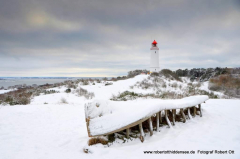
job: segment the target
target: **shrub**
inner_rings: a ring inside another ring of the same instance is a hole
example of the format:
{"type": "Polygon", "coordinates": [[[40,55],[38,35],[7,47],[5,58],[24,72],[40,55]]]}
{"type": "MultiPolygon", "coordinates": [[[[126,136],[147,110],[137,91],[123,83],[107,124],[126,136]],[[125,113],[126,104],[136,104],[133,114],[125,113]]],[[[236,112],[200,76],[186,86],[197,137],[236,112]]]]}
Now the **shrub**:
{"type": "Polygon", "coordinates": [[[159,76],[159,73],[155,72],[154,72],[149,75],[152,77],[159,76]]]}
{"type": "Polygon", "coordinates": [[[88,80],[84,80],[83,83],[83,85],[89,85],[89,81],[88,80]]]}
{"type": "Polygon", "coordinates": [[[108,81],[105,85],[106,86],[114,84],[112,83],[108,83],[108,81]]]}
{"type": "Polygon", "coordinates": [[[100,79],[97,79],[96,81],[97,83],[101,83],[100,79]]]}
{"type": "Polygon", "coordinates": [[[101,80],[105,81],[109,80],[105,77],[101,80]]]}
{"type": "Polygon", "coordinates": [[[66,104],[68,103],[66,99],[65,98],[61,98],[61,103],[66,104]]]}
{"type": "Polygon", "coordinates": [[[40,90],[40,91],[39,93],[38,91],[36,92],[38,92],[40,96],[40,92],[44,92],[43,93],[46,95],[46,94],[50,94],[59,93],[59,91],[51,90],[40,90]]]}
{"type": "Polygon", "coordinates": [[[178,85],[175,81],[172,85],[173,88],[177,88],[178,86],[178,85]]]}
{"type": "Polygon", "coordinates": [[[224,75],[220,75],[220,76],[213,78],[210,79],[209,84],[209,89],[215,91],[223,91],[226,95],[239,98],[239,94],[240,86],[240,76],[224,75]]]}
{"type": "Polygon", "coordinates": [[[171,80],[174,79],[178,81],[181,81],[182,83],[182,81],[176,73],[171,71],[172,70],[166,69],[162,69],[159,74],[160,75],[162,75],[166,77],[166,78],[170,78],[171,80]]]}
{"type": "Polygon", "coordinates": [[[75,92],[79,95],[77,96],[83,96],[87,99],[91,99],[95,97],[95,94],[92,92],[88,92],[87,90],[80,87],[78,90],[77,88],[75,92]]]}
{"type": "Polygon", "coordinates": [[[66,93],[70,93],[71,91],[71,89],[69,88],[65,90],[66,93]]]}
{"type": "Polygon", "coordinates": [[[108,143],[108,142],[105,138],[99,137],[94,138],[96,137],[89,139],[88,144],[89,146],[94,145],[100,143],[104,145],[107,145],[108,143]]]}

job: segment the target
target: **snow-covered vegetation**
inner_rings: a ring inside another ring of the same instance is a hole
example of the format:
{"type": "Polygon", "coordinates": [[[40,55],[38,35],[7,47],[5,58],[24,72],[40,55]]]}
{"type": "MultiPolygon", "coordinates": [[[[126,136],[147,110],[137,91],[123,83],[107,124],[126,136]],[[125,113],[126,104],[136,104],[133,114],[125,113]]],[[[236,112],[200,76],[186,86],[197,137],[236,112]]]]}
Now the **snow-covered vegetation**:
{"type": "Polygon", "coordinates": [[[165,72],[161,72],[158,74],[156,73],[149,76],[141,81],[136,82],[134,85],[130,86],[130,90],[127,90],[123,92],[119,92],[116,96],[114,93],[111,99],[111,100],[120,101],[132,100],[138,98],[150,98],[171,99],[178,99],[194,95],[207,95],[211,98],[222,98],[226,97],[223,94],[219,93],[214,93],[214,91],[211,91],[207,89],[202,89],[201,85],[205,84],[201,82],[191,82],[189,78],[184,77],[180,78],[175,74],[171,72],[167,73],[167,71],[163,71],[165,72]]]}

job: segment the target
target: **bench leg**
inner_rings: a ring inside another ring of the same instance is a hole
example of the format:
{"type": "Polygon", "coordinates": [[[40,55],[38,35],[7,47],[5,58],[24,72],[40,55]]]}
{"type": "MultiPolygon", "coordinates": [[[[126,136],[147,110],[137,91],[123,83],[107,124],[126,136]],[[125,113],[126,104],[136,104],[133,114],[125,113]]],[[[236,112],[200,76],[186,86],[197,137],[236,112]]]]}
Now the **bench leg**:
{"type": "Polygon", "coordinates": [[[180,109],[180,112],[182,116],[184,121],[182,122],[185,123],[186,121],[186,117],[183,111],[183,109],[180,109]]]}
{"type": "Polygon", "coordinates": [[[126,137],[129,138],[130,132],[130,128],[127,128],[126,131],[126,137]]]}
{"type": "Polygon", "coordinates": [[[175,124],[176,113],[176,109],[173,109],[172,112],[173,124],[174,126],[175,124]]]}
{"type": "Polygon", "coordinates": [[[192,119],[192,117],[190,113],[190,108],[187,108],[188,112],[188,118],[191,119],[192,119]]]}
{"type": "Polygon", "coordinates": [[[159,132],[159,113],[157,113],[156,116],[156,131],[159,132]]]}
{"type": "Polygon", "coordinates": [[[150,134],[151,137],[153,134],[153,129],[151,117],[148,119],[149,126],[150,134]]]}
{"type": "Polygon", "coordinates": [[[141,142],[144,142],[144,134],[142,126],[142,123],[139,124],[140,138],[141,142]]]}
{"type": "Polygon", "coordinates": [[[202,117],[202,115],[201,104],[198,105],[200,112],[200,117],[202,117]]]}
{"type": "Polygon", "coordinates": [[[165,117],[166,121],[170,128],[172,128],[172,126],[169,120],[168,115],[168,110],[165,110],[165,117]]]}

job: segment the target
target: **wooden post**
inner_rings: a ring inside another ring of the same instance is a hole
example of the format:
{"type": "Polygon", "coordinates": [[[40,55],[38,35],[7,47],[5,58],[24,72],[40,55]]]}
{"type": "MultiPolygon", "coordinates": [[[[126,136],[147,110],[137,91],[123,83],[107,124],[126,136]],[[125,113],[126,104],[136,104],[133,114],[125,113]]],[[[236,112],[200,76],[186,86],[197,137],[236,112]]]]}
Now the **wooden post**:
{"type": "Polygon", "coordinates": [[[183,110],[184,109],[180,109],[180,111],[184,121],[182,122],[185,123],[186,122],[186,118],[184,113],[183,110]]]}
{"type": "Polygon", "coordinates": [[[192,117],[190,113],[190,108],[187,108],[188,112],[188,118],[191,119],[192,119],[192,117]]]}
{"type": "Polygon", "coordinates": [[[159,132],[159,113],[156,113],[156,131],[159,132]]]}
{"type": "Polygon", "coordinates": [[[130,130],[130,128],[127,128],[126,131],[126,137],[129,138],[130,130]]]}
{"type": "Polygon", "coordinates": [[[140,138],[141,142],[144,142],[144,134],[142,126],[142,123],[139,124],[140,138]]]}
{"type": "Polygon", "coordinates": [[[150,134],[151,137],[153,134],[153,129],[151,117],[148,119],[149,126],[150,134]]]}
{"type": "Polygon", "coordinates": [[[196,115],[196,107],[194,105],[193,110],[194,110],[193,113],[194,118],[196,115]]]}
{"type": "Polygon", "coordinates": [[[197,105],[199,106],[200,113],[200,117],[202,117],[202,115],[201,104],[197,105]]]}
{"type": "Polygon", "coordinates": [[[175,124],[176,113],[176,109],[173,109],[172,112],[173,124],[174,126],[175,124]]]}
{"type": "Polygon", "coordinates": [[[86,118],[86,123],[88,135],[90,137],[92,137],[90,133],[89,126],[90,118],[86,118]]]}
{"type": "Polygon", "coordinates": [[[165,117],[166,121],[170,128],[172,127],[172,126],[168,118],[168,110],[165,110],[165,117]]]}
{"type": "Polygon", "coordinates": [[[160,124],[162,123],[161,111],[159,112],[160,124]]]}

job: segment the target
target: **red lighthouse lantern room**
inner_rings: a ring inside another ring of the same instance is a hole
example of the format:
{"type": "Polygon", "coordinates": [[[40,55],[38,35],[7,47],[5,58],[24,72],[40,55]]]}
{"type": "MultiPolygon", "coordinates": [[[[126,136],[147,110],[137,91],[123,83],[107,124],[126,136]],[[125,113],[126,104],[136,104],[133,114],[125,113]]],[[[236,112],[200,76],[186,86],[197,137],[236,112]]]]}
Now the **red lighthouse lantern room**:
{"type": "Polygon", "coordinates": [[[152,42],[152,46],[155,47],[156,47],[157,43],[155,40],[152,42]]]}

